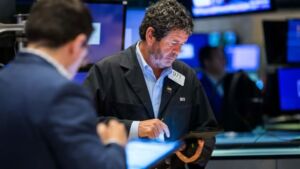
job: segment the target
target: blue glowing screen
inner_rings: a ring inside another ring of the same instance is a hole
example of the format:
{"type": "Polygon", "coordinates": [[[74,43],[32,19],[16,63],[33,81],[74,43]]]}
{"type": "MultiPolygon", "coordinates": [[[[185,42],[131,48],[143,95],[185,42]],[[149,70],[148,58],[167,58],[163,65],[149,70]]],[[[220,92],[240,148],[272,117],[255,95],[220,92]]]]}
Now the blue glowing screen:
{"type": "Polygon", "coordinates": [[[224,52],[225,50],[226,60],[227,62],[226,69],[228,72],[232,72],[240,70],[249,71],[257,71],[260,65],[260,49],[258,45],[252,44],[245,44],[243,45],[233,45],[225,47],[224,52]]]}
{"type": "Polygon", "coordinates": [[[287,62],[292,63],[300,63],[300,20],[293,19],[288,21],[288,27],[287,44],[287,62]]]}
{"type": "Polygon", "coordinates": [[[280,101],[280,106],[281,110],[286,111],[293,111],[300,110],[300,68],[280,68],[278,72],[279,91],[280,101]]]}
{"type": "Polygon", "coordinates": [[[193,68],[197,68],[200,67],[198,58],[198,54],[200,50],[204,47],[209,45],[209,35],[207,34],[192,34],[184,45],[182,46],[180,54],[178,55],[178,59],[184,62],[193,68]]]}
{"type": "Polygon", "coordinates": [[[124,10],[124,5],[121,3],[87,3],[87,6],[92,14],[94,31],[91,36],[88,43],[89,44],[88,63],[94,63],[102,59],[107,56],[114,54],[122,50],[123,45],[124,15],[125,15],[124,10]]]}
{"type": "Polygon", "coordinates": [[[245,13],[263,11],[267,11],[272,9],[272,0],[193,0],[192,3],[192,8],[191,10],[194,17],[203,17],[207,16],[224,15],[232,14],[245,13]]]}

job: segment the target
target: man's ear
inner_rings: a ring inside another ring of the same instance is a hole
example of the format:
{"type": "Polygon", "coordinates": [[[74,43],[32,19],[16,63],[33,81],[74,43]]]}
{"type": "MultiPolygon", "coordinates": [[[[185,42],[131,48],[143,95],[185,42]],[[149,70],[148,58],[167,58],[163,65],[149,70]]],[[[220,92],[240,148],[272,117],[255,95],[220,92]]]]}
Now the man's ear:
{"type": "Polygon", "coordinates": [[[79,35],[75,37],[76,38],[69,43],[69,49],[68,47],[69,53],[70,55],[74,57],[77,57],[82,51],[86,46],[87,40],[87,36],[84,34],[79,34],[79,35]]]}
{"type": "Polygon", "coordinates": [[[148,27],[146,31],[146,36],[145,36],[147,44],[150,46],[154,45],[153,44],[156,40],[155,36],[154,35],[155,29],[152,27],[148,27]]]}
{"type": "Polygon", "coordinates": [[[87,43],[87,36],[84,34],[80,34],[74,39],[74,43],[73,45],[75,46],[73,46],[76,51],[76,52],[80,52],[82,49],[86,47],[87,43]]]}

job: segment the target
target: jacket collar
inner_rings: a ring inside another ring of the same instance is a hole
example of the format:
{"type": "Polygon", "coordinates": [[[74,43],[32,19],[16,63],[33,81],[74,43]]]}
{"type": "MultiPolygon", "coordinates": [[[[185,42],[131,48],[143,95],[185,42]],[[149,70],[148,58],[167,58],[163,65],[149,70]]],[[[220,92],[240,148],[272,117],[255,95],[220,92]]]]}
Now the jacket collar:
{"type": "MultiPolygon", "coordinates": [[[[136,44],[135,44],[130,47],[124,51],[125,56],[121,57],[120,64],[124,71],[126,79],[127,80],[129,85],[132,88],[139,98],[141,102],[147,110],[147,111],[149,118],[154,118],[154,114],[152,106],[151,101],[147,88],[146,83],[144,79],[143,74],[138,62],[136,52],[136,44]]],[[[178,90],[180,86],[178,84],[166,77],[164,81],[164,86],[163,86],[161,103],[159,111],[159,118],[162,118],[164,115],[163,111],[164,112],[171,99],[176,93],[178,90]]],[[[175,64],[173,68],[176,68],[175,64]]]]}
{"type": "Polygon", "coordinates": [[[154,118],[154,114],[150,97],[147,88],[145,80],[143,76],[143,74],[138,62],[136,52],[136,44],[135,44],[130,47],[124,51],[125,56],[121,57],[120,64],[121,67],[123,68],[125,77],[129,85],[137,95],[139,99],[145,108],[146,108],[147,112],[149,118],[154,118]]]}
{"type": "Polygon", "coordinates": [[[70,80],[72,79],[72,75],[59,63],[49,55],[44,52],[40,50],[30,48],[26,48],[21,51],[21,52],[25,54],[34,55],[41,58],[43,60],[54,67],[61,75],[70,80]]]}

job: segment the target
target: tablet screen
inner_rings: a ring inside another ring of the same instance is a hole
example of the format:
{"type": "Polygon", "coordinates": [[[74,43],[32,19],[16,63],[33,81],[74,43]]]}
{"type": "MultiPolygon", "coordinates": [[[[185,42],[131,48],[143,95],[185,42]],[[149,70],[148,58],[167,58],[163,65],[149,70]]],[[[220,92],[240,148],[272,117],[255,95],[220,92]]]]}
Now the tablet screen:
{"type": "Polygon", "coordinates": [[[174,152],[180,147],[181,143],[180,141],[170,142],[160,142],[149,140],[132,140],[127,144],[126,149],[127,165],[128,169],[144,169],[149,168],[153,166],[174,152]]]}

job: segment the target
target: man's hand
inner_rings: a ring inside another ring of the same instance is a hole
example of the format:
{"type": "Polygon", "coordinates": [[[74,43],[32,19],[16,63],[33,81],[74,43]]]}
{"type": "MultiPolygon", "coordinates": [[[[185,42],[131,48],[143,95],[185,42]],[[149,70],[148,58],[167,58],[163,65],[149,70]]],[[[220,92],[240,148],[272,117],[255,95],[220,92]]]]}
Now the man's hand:
{"type": "Polygon", "coordinates": [[[194,155],[190,157],[187,157],[183,154],[180,152],[183,150],[183,146],[178,152],[177,150],[176,154],[179,159],[185,163],[190,163],[196,161],[200,156],[202,152],[204,145],[204,141],[200,139],[198,141],[198,145],[197,150],[196,150],[194,155]]]}
{"type": "Polygon", "coordinates": [[[170,133],[167,125],[160,120],[158,119],[149,119],[151,120],[140,121],[138,128],[138,136],[140,137],[157,138],[158,138],[160,134],[165,133],[167,137],[170,137],[170,133]]]}
{"type": "Polygon", "coordinates": [[[112,143],[116,143],[122,146],[125,146],[127,142],[127,137],[124,124],[120,123],[115,120],[110,120],[108,124],[109,125],[107,125],[103,123],[99,123],[97,126],[97,132],[101,139],[104,144],[112,143]]]}

